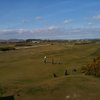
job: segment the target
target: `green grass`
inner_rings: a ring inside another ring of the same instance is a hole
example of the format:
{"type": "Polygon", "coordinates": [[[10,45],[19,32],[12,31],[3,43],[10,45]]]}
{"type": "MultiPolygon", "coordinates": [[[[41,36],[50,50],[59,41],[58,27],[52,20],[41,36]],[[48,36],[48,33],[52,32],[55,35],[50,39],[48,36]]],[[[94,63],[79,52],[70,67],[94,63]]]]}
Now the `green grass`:
{"type": "Polygon", "coordinates": [[[99,46],[100,44],[96,44],[76,45],[70,46],[67,44],[59,43],[61,44],[56,43],[56,44],[43,47],[39,47],[26,49],[21,49],[13,51],[3,52],[0,53],[0,86],[2,86],[6,88],[6,92],[2,95],[6,95],[19,93],[22,95],[19,97],[15,96],[16,100],[63,100],[67,100],[68,95],[69,96],[71,100],[98,100],[98,98],[100,98],[99,92],[100,94],[100,79],[92,76],[86,76],[82,73],[81,72],[81,67],[85,65],[90,62],[95,57],[100,56],[98,52],[99,52],[99,46]],[[46,64],[43,63],[43,56],[47,56],[48,63],[46,64]],[[67,68],[69,75],[64,77],[64,73],[67,68]],[[56,78],[53,77],[53,73],[56,73],[58,77],[56,78]],[[51,62],[52,58],[53,58],[56,64],[52,64],[51,62]],[[78,70],[75,72],[71,71],[75,68],[78,70]],[[58,64],[59,60],[63,63],[62,64],[58,64]]]}

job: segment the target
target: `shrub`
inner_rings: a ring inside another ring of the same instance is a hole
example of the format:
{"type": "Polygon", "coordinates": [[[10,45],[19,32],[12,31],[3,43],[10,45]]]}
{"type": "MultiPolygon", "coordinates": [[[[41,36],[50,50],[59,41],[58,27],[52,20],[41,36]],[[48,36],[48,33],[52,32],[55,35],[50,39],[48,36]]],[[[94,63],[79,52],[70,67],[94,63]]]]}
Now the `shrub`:
{"type": "Polygon", "coordinates": [[[94,58],[92,62],[90,63],[92,64],[89,64],[85,67],[81,69],[84,69],[85,74],[88,75],[93,75],[99,77],[100,77],[100,57],[96,57],[98,58],[94,58]]]}
{"type": "Polygon", "coordinates": [[[6,46],[4,47],[0,47],[0,51],[4,51],[15,50],[15,47],[10,46],[6,46]]]}

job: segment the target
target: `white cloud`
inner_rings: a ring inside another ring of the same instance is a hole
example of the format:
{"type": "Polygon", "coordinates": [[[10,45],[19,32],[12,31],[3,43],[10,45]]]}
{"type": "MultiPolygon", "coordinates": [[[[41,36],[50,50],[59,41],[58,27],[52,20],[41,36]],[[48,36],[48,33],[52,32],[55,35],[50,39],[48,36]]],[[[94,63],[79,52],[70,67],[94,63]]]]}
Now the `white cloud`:
{"type": "Polygon", "coordinates": [[[64,38],[62,39],[81,38],[96,38],[94,37],[100,38],[100,28],[79,28],[67,30],[68,29],[60,28],[55,26],[51,26],[46,28],[32,29],[0,29],[0,38],[2,37],[9,38],[7,37],[12,38],[23,38],[21,39],[26,38],[34,38],[34,37],[36,38],[55,39],[53,38],[57,39],[57,38],[61,39],[64,38]]]}
{"type": "Polygon", "coordinates": [[[37,16],[36,15],[35,20],[42,20],[44,18],[41,16],[37,16]]]}
{"type": "Polygon", "coordinates": [[[66,19],[65,21],[64,19],[64,24],[68,24],[72,22],[72,20],[70,19],[66,19]]]}
{"type": "Polygon", "coordinates": [[[81,29],[73,29],[68,31],[70,32],[68,33],[80,33],[81,31],[81,29]]]}
{"type": "Polygon", "coordinates": [[[93,16],[93,19],[100,20],[100,14],[99,14],[95,16],[93,16]]]}
{"type": "Polygon", "coordinates": [[[31,30],[21,29],[1,29],[0,32],[0,34],[13,34],[11,35],[16,34],[23,34],[31,32],[29,31],[31,30]]]}
{"type": "Polygon", "coordinates": [[[88,22],[88,25],[92,25],[93,23],[92,22],[88,22]]]}
{"type": "Polygon", "coordinates": [[[22,20],[22,23],[29,23],[31,21],[29,20],[26,19],[22,20]]]}
{"type": "Polygon", "coordinates": [[[49,31],[59,28],[57,26],[49,26],[48,29],[49,31]]]}

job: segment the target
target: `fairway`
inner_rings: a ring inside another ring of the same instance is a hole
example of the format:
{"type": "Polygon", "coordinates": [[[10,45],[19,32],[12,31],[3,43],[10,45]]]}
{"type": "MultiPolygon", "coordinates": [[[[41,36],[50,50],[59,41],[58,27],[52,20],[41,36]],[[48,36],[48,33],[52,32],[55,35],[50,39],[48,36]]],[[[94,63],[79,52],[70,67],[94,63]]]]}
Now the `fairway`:
{"type": "Polygon", "coordinates": [[[54,43],[53,45],[49,44],[49,45],[33,47],[31,48],[23,48],[13,51],[0,52],[0,86],[1,90],[4,90],[3,96],[9,95],[13,95],[15,96],[15,100],[68,100],[99,100],[100,98],[100,94],[99,96],[100,90],[100,79],[92,76],[88,76],[84,75],[81,71],[82,66],[84,66],[91,62],[93,58],[98,56],[100,47],[99,46],[100,44],[94,44],[96,43],[91,44],[81,45],[77,45],[62,43],[54,43]],[[46,65],[43,61],[44,56],[47,56],[47,62],[46,65]],[[68,72],[67,76],[64,75],[66,68],[68,72]],[[56,78],[52,77],[54,72],[57,76],[56,78]],[[54,60],[54,64],[52,64],[52,59],[54,60]],[[75,72],[72,70],[74,69],[78,70],[75,72]],[[17,95],[20,94],[20,96],[17,95]]]}

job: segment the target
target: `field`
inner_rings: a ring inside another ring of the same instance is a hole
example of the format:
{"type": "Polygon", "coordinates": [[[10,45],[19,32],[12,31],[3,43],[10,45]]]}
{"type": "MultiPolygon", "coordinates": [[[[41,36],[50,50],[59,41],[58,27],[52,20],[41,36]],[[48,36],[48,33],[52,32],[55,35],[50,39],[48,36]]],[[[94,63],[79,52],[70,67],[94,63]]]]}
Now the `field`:
{"type": "Polygon", "coordinates": [[[75,45],[72,43],[67,43],[63,42],[65,43],[56,43],[52,44],[48,43],[42,44],[42,46],[38,46],[30,48],[22,48],[15,50],[0,52],[0,88],[1,94],[2,96],[13,95],[15,96],[15,100],[100,100],[100,78],[99,78],[92,76],[85,75],[81,70],[82,67],[85,66],[95,58],[95,57],[100,56],[100,43],[93,43],[87,44],[75,45]],[[46,65],[43,61],[44,56],[47,56],[47,62],[46,65]],[[66,68],[68,72],[67,76],[64,75],[66,68]],[[56,79],[53,75],[54,72],[57,76],[56,79]],[[52,59],[54,60],[54,64],[52,64],[52,59]],[[73,69],[77,69],[74,72],[73,69]]]}

